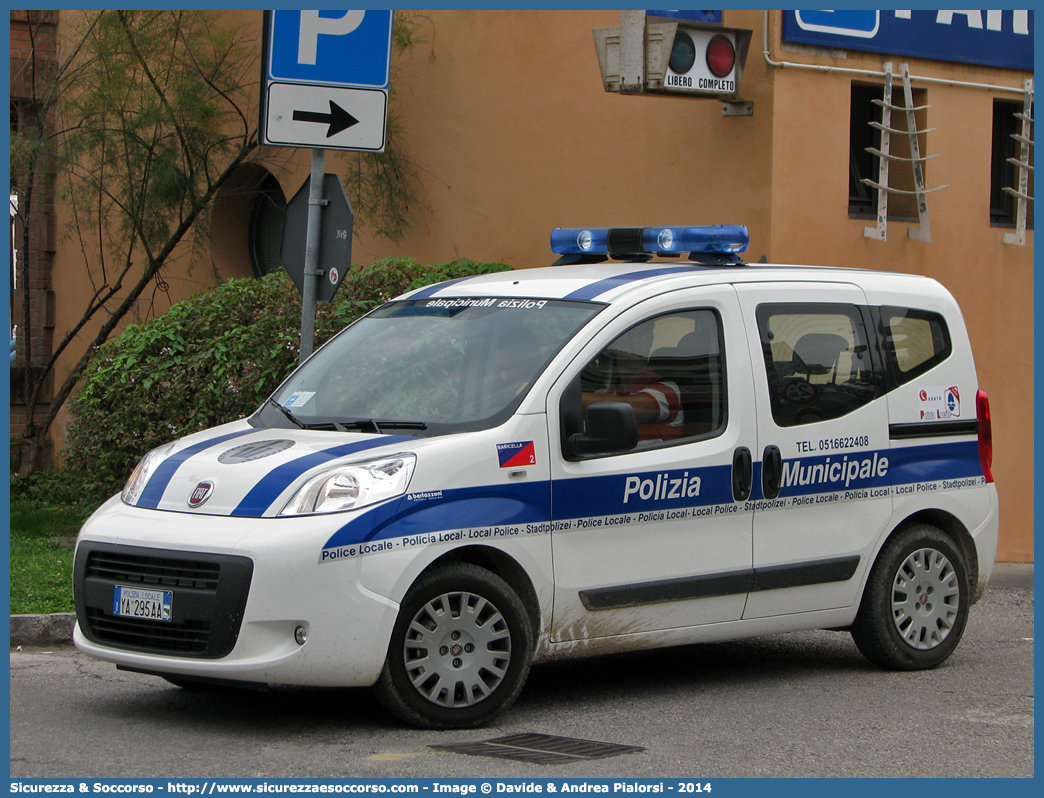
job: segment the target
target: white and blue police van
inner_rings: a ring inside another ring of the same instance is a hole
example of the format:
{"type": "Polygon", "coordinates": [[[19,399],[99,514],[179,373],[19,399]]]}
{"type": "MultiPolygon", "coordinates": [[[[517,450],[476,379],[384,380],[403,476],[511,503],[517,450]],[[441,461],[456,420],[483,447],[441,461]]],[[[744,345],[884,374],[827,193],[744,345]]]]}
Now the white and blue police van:
{"type": "Polygon", "coordinates": [[[998,533],[989,403],[977,380],[965,322],[951,294],[930,278],[872,271],[744,263],[746,227],[555,229],[555,266],[464,278],[415,290],[369,313],[317,350],[251,417],[186,437],[146,454],[119,495],[100,508],[80,531],[75,560],[76,646],[93,656],[185,686],[210,683],[255,685],[373,686],[382,704],[405,722],[428,728],[470,728],[488,722],[517,698],[533,662],[809,629],[849,630],[861,653],[882,668],[911,670],[936,667],[953,652],[993,569],[998,533]]]}

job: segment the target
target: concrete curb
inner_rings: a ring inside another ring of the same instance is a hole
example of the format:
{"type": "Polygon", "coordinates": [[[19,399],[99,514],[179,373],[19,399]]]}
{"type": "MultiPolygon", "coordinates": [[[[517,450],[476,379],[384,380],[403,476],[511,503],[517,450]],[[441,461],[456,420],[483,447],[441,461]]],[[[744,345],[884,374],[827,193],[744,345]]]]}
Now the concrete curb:
{"type": "Polygon", "coordinates": [[[61,613],[46,615],[10,615],[10,644],[12,648],[21,645],[37,646],[71,642],[72,632],[76,619],[75,613],[61,613]]]}
{"type": "MultiPolygon", "coordinates": [[[[72,631],[77,617],[73,612],[47,615],[10,615],[10,646],[43,646],[71,642],[72,631]]],[[[997,563],[989,584],[989,587],[1015,589],[1034,589],[1034,563],[997,563]]]]}

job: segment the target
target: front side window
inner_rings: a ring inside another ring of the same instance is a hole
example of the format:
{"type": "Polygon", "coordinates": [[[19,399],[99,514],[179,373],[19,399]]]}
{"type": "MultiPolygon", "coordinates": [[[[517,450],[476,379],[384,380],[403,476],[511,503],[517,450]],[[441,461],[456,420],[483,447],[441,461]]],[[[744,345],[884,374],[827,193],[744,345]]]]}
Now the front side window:
{"type": "Polygon", "coordinates": [[[584,411],[598,401],[621,401],[631,405],[638,423],[639,442],[663,442],[714,434],[724,427],[726,406],[723,373],[720,320],[713,310],[692,310],[653,318],[631,328],[617,338],[586,365],[580,379],[584,411]]]}
{"type": "Polygon", "coordinates": [[[294,373],[251,421],[259,426],[301,426],[314,429],[435,435],[489,428],[503,422],[512,413],[551,358],[603,306],[595,303],[490,297],[453,299],[433,298],[389,303],[356,322],[328,343],[294,373]]]}
{"type": "Polygon", "coordinates": [[[780,427],[788,427],[841,417],[870,402],[876,395],[874,374],[861,315],[857,307],[852,305],[763,305],[758,307],[757,316],[766,367],[773,418],[780,427]]]}

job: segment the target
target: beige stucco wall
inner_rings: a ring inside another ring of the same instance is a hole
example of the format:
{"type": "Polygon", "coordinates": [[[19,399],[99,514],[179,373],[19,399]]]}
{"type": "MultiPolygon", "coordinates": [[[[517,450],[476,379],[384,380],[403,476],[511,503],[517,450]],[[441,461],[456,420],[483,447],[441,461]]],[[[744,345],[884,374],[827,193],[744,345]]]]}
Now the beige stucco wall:
{"type": "MultiPolygon", "coordinates": [[[[429,38],[401,62],[398,100],[414,159],[420,170],[426,209],[416,230],[399,248],[363,237],[355,242],[360,261],[381,256],[390,250],[434,261],[464,257],[505,261],[521,267],[548,264],[553,258],[547,239],[556,226],[635,224],[637,219],[699,219],[707,223],[728,223],[740,217],[753,226],[768,223],[768,205],[751,201],[750,191],[733,191],[722,165],[749,161],[751,176],[768,165],[769,152],[757,142],[768,137],[769,119],[749,126],[749,120],[722,119],[720,103],[657,97],[623,97],[603,92],[591,30],[619,24],[619,12],[447,11],[426,13],[432,24],[420,26],[429,38]]],[[[748,180],[748,188],[768,198],[760,179],[748,180]]]]}
{"type": "MultiPolygon", "coordinates": [[[[863,237],[863,228],[874,222],[848,218],[848,115],[851,81],[871,82],[856,76],[779,67],[772,69],[773,101],[771,227],[770,260],[898,271],[929,275],[944,284],[961,304],[972,341],[980,384],[990,395],[994,435],[994,473],[1001,505],[1001,540],[998,555],[1001,560],[1024,561],[1033,559],[1033,456],[1033,233],[1029,231],[1025,248],[1003,244],[1005,229],[989,225],[990,165],[993,99],[1020,100],[1020,94],[919,82],[913,85],[926,90],[928,135],[923,155],[939,154],[926,164],[926,187],[949,186],[927,196],[932,242],[925,243],[909,239],[910,222],[889,222],[887,242],[863,237]]],[[[850,52],[844,60],[781,48],[777,37],[771,52],[773,60],[880,71],[884,61],[909,64],[912,76],[1021,88],[1024,73],[850,52]]],[[[760,40],[760,21],[750,15],[756,43],[760,40]]],[[[893,96],[901,99],[902,81],[895,82],[893,96]]],[[[773,15],[772,28],[778,31],[778,15],[773,15]]]]}
{"type": "MultiPolygon", "coordinates": [[[[940,153],[927,167],[928,186],[951,185],[928,198],[933,242],[928,244],[908,239],[909,223],[891,222],[886,243],[863,237],[867,221],[848,218],[848,121],[851,75],[769,67],[763,57],[762,12],[725,11],[725,24],[754,31],[740,96],[755,103],[753,117],[724,117],[716,100],[623,96],[603,92],[591,30],[620,24],[617,11],[432,11],[419,14],[421,43],[395,61],[396,106],[401,114],[405,141],[418,176],[414,227],[400,243],[382,240],[357,227],[352,259],[363,264],[390,255],[408,255],[427,263],[463,258],[503,261],[520,268],[550,264],[549,233],[556,226],[742,223],[751,229],[749,260],[851,266],[928,274],[944,282],[963,306],[975,349],[981,385],[990,393],[994,419],[996,480],[1002,503],[1001,560],[1033,559],[1032,407],[1033,233],[1025,249],[1002,244],[1003,229],[989,227],[989,160],[992,98],[1018,99],[982,90],[929,85],[927,154],[940,153]]],[[[232,201],[216,213],[210,244],[213,263],[189,265],[188,248],[167,280],[174,301],[225,277],[248,275],[244,204],[232,201]]],[[[1026,75],[1006,71],[907,59],[915,75],[1018,86],[1026,75]]],[[[770,45],[774,59],[880,71],[883,56],[849,53],[845,60],[780,47],[778,12],[771,14],[770,45]]],[[[81,253],[59,253],[55,267],[59,329],[78,313],[73,298],[83,289],[81,253]]],[[[268,166],[290,198],[308,174],[309,150],[272,149],[268,166]]],[[[230,17],[260,34],[260,12],[229,12],[230,17]]],[[[329,152],[326,171],[337,171],[338,156],[329,152]]]]}

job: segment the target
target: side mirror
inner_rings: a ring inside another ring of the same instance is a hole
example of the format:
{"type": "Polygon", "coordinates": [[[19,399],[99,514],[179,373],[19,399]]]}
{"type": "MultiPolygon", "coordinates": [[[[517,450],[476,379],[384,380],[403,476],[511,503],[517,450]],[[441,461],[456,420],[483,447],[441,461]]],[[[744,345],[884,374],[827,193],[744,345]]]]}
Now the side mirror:
{"type": "Polygon", "coordinates": [[[638,442],[637,424],[633,408],[625,402],[597,402],[588,407],[586,417],[586,432],[571,435],[568,440],[570,453],[578,455],[605,454],[628,451],[635,448],[638,442]]]}

